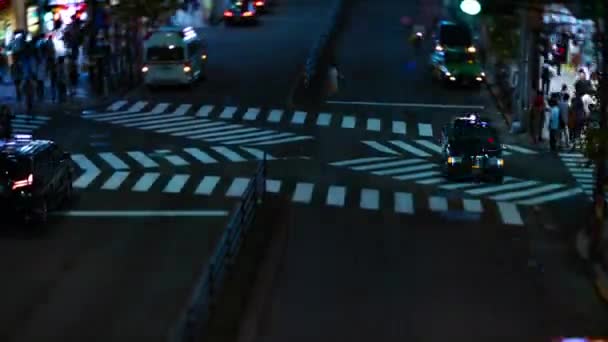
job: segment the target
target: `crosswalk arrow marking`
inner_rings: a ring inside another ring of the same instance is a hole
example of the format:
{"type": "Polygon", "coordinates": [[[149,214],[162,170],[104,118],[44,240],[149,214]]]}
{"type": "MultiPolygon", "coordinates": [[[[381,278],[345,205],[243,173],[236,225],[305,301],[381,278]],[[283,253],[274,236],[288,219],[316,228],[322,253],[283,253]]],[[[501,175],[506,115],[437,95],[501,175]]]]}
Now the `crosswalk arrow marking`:
{"type": "Polygon", "coordinates": [[[218,163],[218,161],[205,152],[204,152],[197,148],[184,148],[184,151],[199,161],[205,164],[216,163],[218,163]]]}
{"type": "Polygon", "coordinates": [[[101,188],[103,190],[114,190],[118,189],[127,178],[129,174],[129,172],[123,171],[118,171],[113,173],[111,177],[105,182],[101,188]]]}
{"type": "Polygon", "coordinates": [[[105,152],[103,153],[99,153],[99,157],[101,158],[110,165],[113,169],[118,170],[122,170],[129,169],[129,166],[126,164],[114,154],[110,152],[105,152]]]}
{"type": "Polygon", "coordinates": [[[149,191],[149,190],[160,176],[160,173],[153,172],[155,173],[146,173],[140,177],[134,186],[133,185],[132,191],[139,192],[144,192],[149,191]]]}
{"type": "Polygon", "coordinates": [[[88,158],[81,154],[73,154],[72,159],[77,165],[80,169],[85,171],[80,177],[73,182],[73,187],[78,188],[85,188],[97,178],[101,173],[99,169],[88,158]]]}
{"type": "Polygon", "coordinates": [[[225,157],[230,161],[235,162],[242,162],[247,160],[245,159],[238,154],[232,150],[226,147],[220,146],[213,146],[215,147],[211,147],[211,149],[225,157]]]}

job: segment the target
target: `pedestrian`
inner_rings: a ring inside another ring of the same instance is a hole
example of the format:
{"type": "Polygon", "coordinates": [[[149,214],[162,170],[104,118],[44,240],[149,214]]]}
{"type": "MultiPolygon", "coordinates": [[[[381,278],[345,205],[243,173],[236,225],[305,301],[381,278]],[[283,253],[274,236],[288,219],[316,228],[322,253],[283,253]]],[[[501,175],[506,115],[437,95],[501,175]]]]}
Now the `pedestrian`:
{"type": "Polygon", "coordinates": [[[573,131],[571,135],[571,143],[573,144],[579,141],[583,127],[584,127],[586,116],[584,108],[584,103],[581,94],[576,93],[571,103],[571,109],[574,123],[574,127],[573,131]]]}
{"type": "Polygon", "coordinates": [[[67,86],[68,80],[66,67],[65,62],[65,56],[61,56],[57,59],[56,70],[56,77],[57,75],[56,82],[58,102],[61,103],[65,102],[66,98],[67,86]]]}
{"type": "Polygon", "coordinates": [[[551,151],[556,152],[558,149],[558,142],[560,137],[561,131],[561,118],[560,109],[557,102],[553,98],[549,103],[550,108],[549,125],[549,133],[550,147],[551,151]]]}
{"type": "Polygon", "coordinates": [[[69,88],[69,93],[70,97],[75,96],[78,83],[78,79],[79,77],[78,72],[77,61],[73,58],[69,58],[68,68],[69,88]]]}
{"type": "Polygon", "coordinates": [[[532,108],[530,112],[530,131],[532,143],[535,144],[542,140],[541,134],[541,130],[543,126],[543,119],[545,107],[545,102],[544,97],[542,91],[538,91],[535,97],[532,102],[532,108]]]}
{"type": "Polygon", "coordinates": [[[35,77],[37,95],[40,102],[44,100],[45,90],[45,86],[46,72],[44,64],[42,63],[43,59],[42,60],[41,58],[40,63],[37,64],[35,68],[36,72],[35,77]]]}
{"type": "Polygon", "coordinates": [[[16,96],[17,102],[20,102],[22,98],[21,86],[23,79],[24,74],[23,70],[23,66],[22,63],[20,59],[16,59],[11,66],[11,75],[15,89],[16,96]]]}
{"type": "Polygon", "coordinates": [[[561,120],[560,122],[561,138],[561,146],[570,146],[569,132],[569,128],[567,124],[569,120],[570,107],[569,102],[570,97],[568,93],[564,93],[559,103],[559,107],[561,120]]]}
{"type": "Polygon", "coordinates": [[[568,85],[564,83],[565,84],[562,84],[560,97],[563,98],[563,95],[568,94],[569,88],[568,90],[568,85]]]}
{"type": "Polygon", "coordinates": [[[49,82],[51,97],[52,102],[55,102],[57,98],[57,94],[58,90],[57,85],[57,62],[54,58],[52,59],[47,59],[46,65],[46,69],[47,75],[49,82]]]}
{"type": "Polygon", "coordinates": [[[541,74],[542,86],[542,90],[545,95],[548,95],[550,91],[550,86],[552,77],[553,77],[552,73],[551,68],[548,63],[544,63],[541,74]]]}

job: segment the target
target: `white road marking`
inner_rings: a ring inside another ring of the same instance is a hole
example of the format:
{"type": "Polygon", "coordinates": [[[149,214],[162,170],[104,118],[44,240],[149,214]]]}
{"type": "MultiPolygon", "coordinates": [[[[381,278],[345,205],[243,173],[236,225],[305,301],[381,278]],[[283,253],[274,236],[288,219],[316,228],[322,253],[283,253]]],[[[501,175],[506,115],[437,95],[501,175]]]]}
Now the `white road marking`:
{"type": "Polygon", "coordinates": [[[101,189],[106,190],[114,190],[118,189],[127,178],[129,174],[129,172],[123,171],[117,171],[119,172],[114,172],[110,178],[105,182],[101,188],[101,189]]]}
{"type": "Polygon", "coordinates": [[[186,135],[200,133],[199,129],[204,128],[221,126],[225,127],[228,125],[224,122],[207,122],[200,120],[189,120],[183,121],[170,125],[166,125],[164,129],[159,130],[155,130],[156,133],[172,133],[186,135]]]}
{"type": "Polygon", "coordinates": [[[394,167],[414,164],[418,164],[425,161],[420,159],[402,159],[394,161],[389,161],[375,164],[358,166],[351,167],[351,169],[358,171],[381,170],[372,172],[377,175],[385,175],[385,173],[389,173],[389,174],[395,170],[394,167]]]}
{"type": "Polygon", "coordinates": [[[200,127],[202,123],[202,127],[211,126],[216,126],[219,124],[226,124],[222,122],[210,122],[204,119],[188,119],[189,117],[182,116],[159,124],[142,126],[138,127],[139,129],[148,130],[153,130],[158,133],[162,133],[182,130],[187,129],[191,130],[195,127],[200,127]],[[180,127],[176,129],[176,127],[180,127]]]}
{"type": "Polygon", "coordinates": [[[254,148],[248,147],[239,147],[243,150],[247,152],[253,156],[258,160],[264,160],[264,157],[266,157],[266,160],[275,160],[276,158],[262,150],[254,148]]]}
{"type": "Polygon", "coordinates": [[[448,209],[448,203],[446,198],[442,197],[435,196],[431,196],[430,198],[429,196],[429,207],[431,211],[438,212],[447,211],[448,209]]]}
{"type": "Polygon", "coordinates": [[[374,210],[378,210],[379,208],[379,191],[374,189],[361,189],[360,207],[364,209],[374,210]]]}
{"type": "Polygon", "coordinates": [[[432,108],[457,109],[472,109],[483,110],[485,107],[481,105],[467,105],[435,104],[413,103],[399,103],[379,102],[357,101],[326,101],[327,104],[357,105],[368,106],[376,106],[399,107],[409,107],[432,108]]]}
{"type": "Polygon", "coordinates": [[[200,195],[208,195],[212,194],[213,191],[218,183],[220,179],[220,177],[216,176],[205,176],[201,181],[197,187],[195,191],[195,194],[200,195]]]}
{"type": "Polygon", "coordinates": [[[511,203],[507,202],[497,202],[497,207],[503,223],[511,225],[523,225],[523,219],[522,219],[516,204],[511,203]]]}
{"type": "Polygon", "coordinates": [[[330,206],[336,206],[343,207],[345,203],[346,189],[345,187],[341,186],[333,186],[333,185],[329,187],[326,200],[326,204],[330,206]]]}
{"type": "Polygon", "coordinates": [[[145,153],[138,151],[130,151],[126,153],[130,156],[130,157],[136,161],[144,168],[156,168],[160,166],[155,162],[155,161],[148,157],[145,153]]]}
{"type": "MultiPolygon", "coordinates": [[[[256,143],[250,144],[253,145],[273,145],[277,144],[293,142],[298,141],[315,139],[311,136],[294,136],[296,137],[282,138],[284,139],[273,140],[265,142],[256,143]]],[[[282,133],[285,134],[287,133],[282,133]]]]}
{"type": "Polygon", "coordinates": [[[270,111],[267,121],[270,122],[276,123],[280,122],[281,119],[283,114],[283,110],[280,110],[274,109],[270,111]]]}
{"type": "Polygon", "coordinates": [[[279,180],[275,180],[267,179],[265,183],[266,192],[273,193],[279,193],[280,191],[281,186],[282,182],[279,180]]]}
{"type": "Polygon", "coordinates": [[[407,127],[405,122],[401,121],[393,121],[392,124],[392,132],[395,134],[401,134],[405,135],[406,133],[406,129],[407,127]]]}
{"type": "Polygon", "coordinates": [[[226,106],[220,115],[219,118],[224,119],[232,119],[237,110],[237,108],[236,107],[228,106],[227,108],[226,106]]]}
{"type": "Polygon", "coordinates": [[[205,152],[197,148],[184,148],[184,151],[189,154],[196,159],[204,164],[217,163],[218,161],[205,152]]]}
{"type": "MultiPolygon", "coordinates": [[[[406,175],[393,177],[394,179],[401,180],[413,180],[426,178],[440,175],[440,172],[436,171],[427,171],[429,172],[417,173],[406,175]]],[[[424,167],[427,169],[430,168],[429,165],[424,165],[428,167],[424,167]]],[[[420,168],[423,169],[425,168],[420,168]]]]}
{"type": "Polygon", "coordinates": [[[292,118],[291,123],[296,124],[304,124],[305,121],[307,116],[307,113],[302,111],[295,111],[292,118]]]}
{"type": "Polygon", "coordinates": [[[396,140],[391,140],[390,143],[404,150],[405,151],[415,155],[419,157],[428,157],[432,156],[430,154],[415,147],[402,141],[396,140]]]}
{"type": "Polygon", "coordinates": [[[316,123],[319,126],[329,126],[331,122],[332,115],[328,113],[319,113],[318,116],[316,123]]]}
{"type": "Polygon", "coordinates": [[[139,178],[139,179],[134,186],[133,185],[132,191],[139,192],[146,192],[150,189],[160,176],[160,173],[153,172],[155,173],[146,173],[139,178]]]}
{"type": "Polygon", "coordinates": [[[170,180],[166,186],[163,191],[165,193],[177,193],[181,192],[184,187],[190,176],[185,174],[177,174],[179,175],[174,175],[170,180]]]}
{"type": "Polygon", "coordinates": [[[396,155],[401,155],[401,154],[379,143],[375,141],[363,141],[361,142],[376,150],[385,153],[396,155]]]}
{"type": "Polygon", "coordinates": [[[542,186],[526,190],[519,191],[507,193],[491,197],[491,199],[499,201],[509,201],[515,199],[521,198],[528,197],[542,193],[559,189],[565,186],[561,184],[549,184],[542,186]]]}
{"type": "Polygon", "coordinates": [[[261,131],[263,132],[258,132],[246,134],[241,135],[237,137],[229,137],[232,139],[228,140],[220,141],[224,144],[231,145],[239,145],[250,144],[260,142],[267,142],[269,141],[274,142],[278,139],[286,137],[290,137],[294,135],[293,133],[280,133],[272,131],[261,131]]]}
{"type": "Polygon", "coordinates": [[[114,169],[117,170],[122,170],[129,169],[129,166],[126,164],[114,154],[110,152],[102,152],[104,153],[99,153],[99,156],[114,169]]]}
{"type": "Polygon", "coordinates": [[[372,162],[389,160],[393,160],[397,158],[395,157],[365,157],[367,158],[362,158],[349,160],[341,161],[330,163],[330,165],[337,166],[347,166],[365,163],[372,162]]]}
{"type": "Polygon", "coordinates": [[[394,195],[394,209],[396,213],[414,214],[413,197],[411,193],[395,192],[394,195]]]}
{"type": "Polygon", "coordinates": [[[117,101],[110,105],[107,109],[107,111],[117,111],[128,103],[128,101],[120,100],[122,101],[117,101]]]}
{"type": "Polygon", "coordinates": [[[170,211],[167,210],[163,211],[146,210],[136,211],[78,211],[75,210],[71,211],[51,212],[50,215],[55,216],[82,217],[111,218],[124,218],[128,217],[135,218],[166,217],[221,217],[228,216],[229,212],[228,211],[214,210],[170,211]]]}
{"type": "Polygon", "coordinates": [[[513,145],[504,145],[509,149],[507,150],[511,150],[524,154],[538,154],[538,152],[533,150],[517,146],[513,145]]]}
{"type": "Polygon", "coordinates": [[[208,117],[209,115],[212,111],[214,107],[210,105],[204,105],[199,108],[195,115],[197,117],[208,117]]]}
{"type": "Polygon", "coordinates": [[[310,203],[312,199],[313,190],[314,188],[314,184],[310,183],[297,183],[296,186],[292,200],[293,202],[304,203],[310,203]]]}
{"type": "Polygon", "coordinates": [[[246,161],[246,159],[242,157],[237,153],[230,149],[226,147],[220,146],[214,146],[216,147],[211,147],[211,149],[225,157],[230,161],[233,162],[241,162],[246,161]]]}
{"type": "Polygon", "coordinates": [[[441,183],[445,181],[445,178],[441,177],[434,177],[436,178],[431,178],[427,179],[419,180],[416,181],[417,184],[429,185],[441,183]]]}
{"type": "Polygon", "coordinates": [[[182,104],[176,108],[172,114],[175,115],[181,115],[181,116],[185,115],[192,106],[191,104],[182,104]]]}
{"type": "Polygon", "coordinates": [[[464,199],[463,202],[463,207],[466,212],[472,212],[479,213],[483,212],[481,201],[476,199],[464,199]]]}
{"type": "Polygon", "coordinates": [[[420,139],[415,142],[427,148],[432,151],[437,153],[441,153],[443,152],[443,148],[439,145],[432,142],[428,140],[424,140],[420,139]]]}
{"type": "Polygon", "coordinates": [[[573,196],[579,194],[584,191],[579,188],[574,188],[568,190],[550,194],[550,195],[541,196],[534,198],[516,202],[523,205],[535,205],[568,197],[573,196]]]}
{"type": "MultiPolygon", "coordinates": [[[[426,163],[422,165],[409,166],[400,168],[371,172],[374,174],[383,176],[404,174],[414,172],[431,169],[435,167],[435,164],[426,163]]],[[[418,159],[411,159],[409,163],[405,163],[405,165],[410,164],[420,164],[424,162],[418,159]]],[[[401,179],[402,178],[393,177],[397,179],[401,179]]],[[[420,179],[419,177],[415,179],[420,179]]]]}
{"type": "Polygon", "coordinates": [[[226,193],[227,198],[228,197],[241,197],[244,193],[248,186],[250,182],[250,178],[235,178],[226,193]]]}
{"type": "Polygon", "coordinates": [[[99,169],[95,164],[90,161],[87,157],[81,154],[72,154],[72,159],[78,166],[81,170],[85,171],[80,177],[73,182],[73,187],[78,188],[85,188],[91,184],[101,173],[99,169]]]}
{"type": "Polygon", "coordinates": [[[366,129],[370,131],[380,131],[381,129],[381,123],[380,119],[369,118],[368,120],[367,118],[367,124],[366,129]]]}
{"type": "Polygon", "coordinates": [[[258,108],[249,108],[246,112],[243,117],[243,120],[251,121],[256,120],[260,112],[260,109],[258,108]]]}
{"type": "Polygon", "coordinates": [[[420,136],[431,137],[433,136],[432,126],[430,124],[424,123],[418,123],[418,131],[420,136]]]}
{"type": "MultiPolygon", "coordinates": [[[[260,130],[257,128],[239,128],[244,126],[238,125],[228,125],[228,126],[206,129],[207,133],[203,134],[192,135],[188,135],[188,138],[193,139],[201,139],[206,140],[213,137],[222,137],[231,134],[243,133],[247,132],[258,131],[260,130]],[[237,128],[239,129],[233,129],[237,128]]],[[[172,135],[177,135],[176,133],[172,135]]],[[[187,135],[186,133],[182,135],[187,135]]]]}
{"type": "Polygon", "coordinates": [[[155,152],[163,155],[162,157],[168,161],[170,163],[175,166],[186,166],[190,164],[185,160],[179,156],[170,154],[165,154],[170,152],[171,151],[163,150],[156,150],[155,152]]]}
{"type": "Polygon", "coordinates": [[[354,128],[356,124],[356,118],[353,116],[344,116],[342,119],[341,127],[343,128],[350,129],[354,128]]]}
{"type": "Polygon", "coordinates": [[[135,114],[129,110],[126,112],[106,113],[97,115],[93,115],[87,116],[97,121],[109,121],[114,122],[114,120],[119,120],[122,118],[129,118],[142,117],[156,115],[160,114],[166,111],[170,104],[168,103],[160,103],[153,107],[151,111],[135,114]]]}
{"type": "Polygon", "coordinates": [[[538,184],[538,181],[525,181],[521,182],[506,184],[496,186],[484,187],[480,189],[467,190],[466,192],[472,195],[481,195],[490,193],[495,192],[510,190],[519,189],[534,186],[538,184]]]}

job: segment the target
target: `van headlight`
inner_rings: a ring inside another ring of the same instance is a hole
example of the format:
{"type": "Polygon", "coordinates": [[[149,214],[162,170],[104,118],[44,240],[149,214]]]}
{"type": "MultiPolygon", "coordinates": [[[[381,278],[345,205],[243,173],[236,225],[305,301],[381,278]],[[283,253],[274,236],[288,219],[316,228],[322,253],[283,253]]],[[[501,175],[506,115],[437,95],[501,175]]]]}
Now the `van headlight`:
{"type": "Polygon", "coordinates": [[[462,162],[462,157],[448,157],[447,162],[448,164],[453,165],[457,164],[462,162]]]}
{"type": "Polygon", "coordinates": [[[494,158],[491,160],[493,164],[500,168],[504,167],[504,159],[500,158],[494,158]]]}

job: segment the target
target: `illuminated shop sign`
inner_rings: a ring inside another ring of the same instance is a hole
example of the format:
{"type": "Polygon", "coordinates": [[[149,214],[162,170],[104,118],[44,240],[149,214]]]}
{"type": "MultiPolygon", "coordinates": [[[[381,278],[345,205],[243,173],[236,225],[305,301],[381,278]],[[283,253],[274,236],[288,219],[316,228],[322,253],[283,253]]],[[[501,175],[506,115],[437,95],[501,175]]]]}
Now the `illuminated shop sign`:
{"type": "Polygon", "coordinates": [[[87,0],[49,0],[48,3],[49,6],[58,6],[75,5],[84,3],[87,0]]]}

